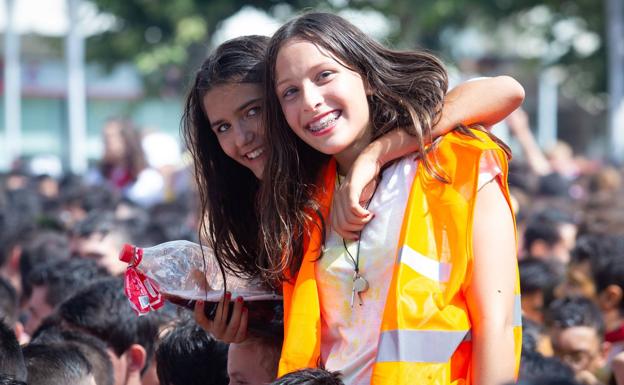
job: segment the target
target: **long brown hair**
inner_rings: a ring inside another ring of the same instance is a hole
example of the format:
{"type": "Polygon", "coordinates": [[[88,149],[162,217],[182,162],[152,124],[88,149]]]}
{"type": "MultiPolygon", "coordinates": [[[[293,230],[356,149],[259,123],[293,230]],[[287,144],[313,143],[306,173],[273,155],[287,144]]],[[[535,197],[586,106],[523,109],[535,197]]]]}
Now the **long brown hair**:
{"type": "Polygon", "coordinates": [[[258,244],[258,218],[255,203],[260,183],[251,171],[226,155],[222,149],[215,134],[211,128],[210,119],[203,107],[203,100],[206,93],[215,87],[228,84],[246,83],[261,84],[264,71],[264,56],[269,37],[261,36],[245,36],[227,41],[218,47],[204,62],[196,74],[195,79],[186,99],[181,125],[185,140],[194,160],[195,176],[199,189],[201,209],[200,239],[206,238],[214,250],[215,256],[221,265],[232,272],[250,277],[257,277],[260,271],[257,266],[258,244]]]}
{"type": "MultiPolygon", "coordinates": [[[[414,136],[420,144],[420,149],[424,149],[424,141],[431,141],[431,129],[439,117],[447,87],[447,75],[443,65],[435,56],[423,51],[397,51],[385,48],[341,17],[327,13],[307,13],[285,24],[272,37],[267,50],[265,88],[265,139],[271,149],[263,177],[259,204],[264,255],[260,258],[268,267],[267,274],[274,279],[284,279],[288,276],[294,276],[300,265],[303,254],[303,233],[311,222],[324,227],[313,198],[319,171],[329,157],[313,149],[296,136],[285,121],[275,89],[276,72],[275,63],[280,49],[288,40],[295,39],[311,42],[332,55],[342,64],[361,75],[366,85],[373,91],[369,98],[370,118],[373,129],[373,140],[394,129],[401,127],[414,136]]],[[[423,165],[434,174],[437,174],[425,158],[423,165]]]]}

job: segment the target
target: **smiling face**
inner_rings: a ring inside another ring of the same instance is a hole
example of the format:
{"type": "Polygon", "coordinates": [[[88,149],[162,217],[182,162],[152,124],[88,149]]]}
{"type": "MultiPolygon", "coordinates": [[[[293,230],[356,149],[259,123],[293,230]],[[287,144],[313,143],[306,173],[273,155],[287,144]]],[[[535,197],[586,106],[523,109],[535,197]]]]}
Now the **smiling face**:
{"type": "Polygon", "coordinates": [[[262,103],[262,90],[260,84],[244,83],[230,83],[214,87],[206,93],[203,99],[203,106],[211,125],[211,129],[215,134],[225,154],[253,172],[256,177],[260,179],[264,169],[266,155],[264,153],[264,133],[262,127],[261,107],[262,103]]]}
{"type": "Polygon", "coordinates": [[[300,40],[290,40],[281,47],[277,55],[275,69],[276,74],[275,90],[287,122],[297,136],[316,150],[329,155],[334,155],[343,171],[349,168],[359,152],[371,141],[370,114],[367,99],[368,92],[361,75],[347,68],[333,56],[312,43],[300,40]]]}

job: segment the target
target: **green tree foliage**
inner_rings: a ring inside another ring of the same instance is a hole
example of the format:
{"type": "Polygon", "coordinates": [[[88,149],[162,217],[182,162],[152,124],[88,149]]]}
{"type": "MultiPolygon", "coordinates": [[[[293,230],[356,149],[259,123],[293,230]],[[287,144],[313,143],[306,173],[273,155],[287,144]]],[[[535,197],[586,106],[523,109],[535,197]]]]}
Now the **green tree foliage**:
{"type": "Polygon", "coordinates": [[[182,0],[168,1],[146,0],[92,0],[101,11],[113,14],[119,20],[115,29],[89,39],[88,46],[89,57],[108,64],[130,60],[136,63],[150,85],[159,86],[152,89],[170,90],[178,93],[210,49],[210,38],[223,20],[237,12],[245,4],[271,12],[277,4],[287,4],[295,12],[302,9],[338,9],[342,8],[373,9],[385,15],[392,23],[393,33],[387,38],[398,46],[407,48],[416,46],[425,47],[441,53],[452,60],[459,59],[452,54],[455,37],[468,28],[477,28],[493,42],[487,55],[511,58],[519,57],[538,66],[558,64],[567,70],[569,86],[581,94],[591,91],[596,92],[605,90],[604,10],[602,2],[594,0],[350,0],[328,0],[324,2],[305,0],[280,1],[272,0],[182,0]],[[600,36],[600,47],[589,54],[578,49],[576,37],[572,36],[562,40],[567,28],[564,22],[600,36]],[[527,32],[540,39],[546,44],[542,54],[524,56],[515,50],[527,32]],[[546,11],[548,17],[540,22],[530,22],[530,15],[546,11]]]}

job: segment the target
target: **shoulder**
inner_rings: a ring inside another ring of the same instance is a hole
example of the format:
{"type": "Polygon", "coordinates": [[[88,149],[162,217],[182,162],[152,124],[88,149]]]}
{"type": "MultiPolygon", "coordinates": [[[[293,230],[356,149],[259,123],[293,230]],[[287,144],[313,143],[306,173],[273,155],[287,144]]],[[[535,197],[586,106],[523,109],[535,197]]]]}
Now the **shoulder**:
{"type": "Polygon", "coordinates": [[[499,144],[484,131],[473,129],[463,132],[456,130],[442,137],[433,145],[431,150],[427,156],[433,167],[438,169],[451,183],[464,183],[468,180],[476,180],[479,174],[483,158],[486,154],[491,157],[501,170],[506,170],[507,158],[507,154],[499,144]]]}

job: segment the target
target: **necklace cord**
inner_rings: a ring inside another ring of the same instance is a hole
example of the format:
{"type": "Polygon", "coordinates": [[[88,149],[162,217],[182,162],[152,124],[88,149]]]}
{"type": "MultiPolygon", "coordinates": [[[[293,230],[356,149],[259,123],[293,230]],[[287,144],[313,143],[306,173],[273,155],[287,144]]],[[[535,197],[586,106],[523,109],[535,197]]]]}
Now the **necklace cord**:
{"type": "MultiPolygon", "coordinates": [[[[358,236],[356,254],[355,259],[348,249],[345,238],[342,238],[343,244],[345,251],[354,265],[354,271],[356,276],[359,276],[359,261],[360,247],[361,237],[363,229],[358,232],[358,236]]],[[[373,191],[370,198],[366,204],[364,209],[368,209],[371,203],[379,185],[381,181],[381,178],[378,178],[378,180],[373,191]]],[[[342,186],[341,185],[340,177],[338,174],[337,177],[338,187],[342,186]]]]}

